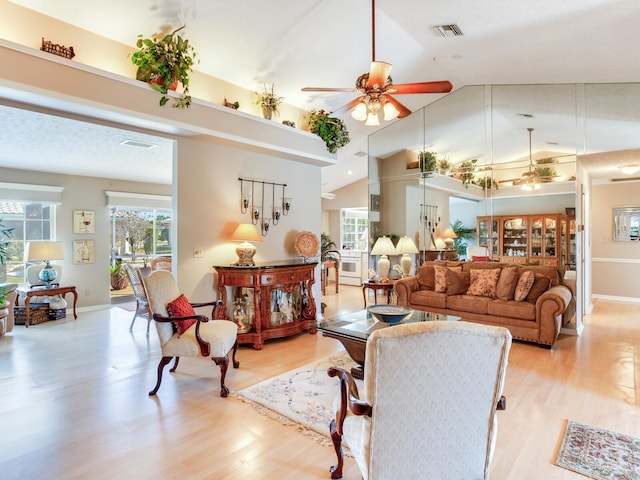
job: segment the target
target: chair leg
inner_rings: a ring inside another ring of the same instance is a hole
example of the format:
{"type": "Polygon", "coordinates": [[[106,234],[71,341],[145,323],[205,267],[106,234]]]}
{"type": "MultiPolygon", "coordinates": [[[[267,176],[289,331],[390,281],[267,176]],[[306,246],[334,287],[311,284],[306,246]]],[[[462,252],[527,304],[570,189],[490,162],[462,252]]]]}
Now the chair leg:
{"type": "Polygon", "coordinates": [[[336,422],[334,418],[330,425],[330,431],[331,437],[337,457],[338,463],[330,468],[331,478],[333,480],[342,479],[343,462],[343,452],[341,447],[342,437],[336,430],[336,422]]]}
{"type": "Polygon", "coordinates": [[[223,357],[212,357],[212,360],[220,367],[221,373],[221,384],[220,397],[227,397],[229,393],[229,389],[225,386],[225,379],[229,361],[228,354],[223,357]]]}
{"type": "Polygon", "coordinates": [[[232,363],[234,368],[239,368],[240,364],[236,359],[236,354],[238,346],[238,344],[237,339],[236,342],[234,344],[232,351],[232,363]]]}
{"type": "Polygon", "coordinates": [[[173,366],[170,370],[171,373],[175,372],[177,368],[179,361],[180,357],[175,357],[175,361],[173,366]]]}
{"type": "MultiPolygon", "coordinates": [[[[167,356],[163,356],[160,361],[157,368],[157,382],[153,390],[149,392],[149,396],[157,395],[156,394],[161,384],[163,372],[164,367],[168,364],[173,357],[167,356]]],[[[176,357],[176,366],[177,364],[178,357],[176,357]]],[[[171,371],[175,371],[175,364],[174,367],[171,371]]]]}

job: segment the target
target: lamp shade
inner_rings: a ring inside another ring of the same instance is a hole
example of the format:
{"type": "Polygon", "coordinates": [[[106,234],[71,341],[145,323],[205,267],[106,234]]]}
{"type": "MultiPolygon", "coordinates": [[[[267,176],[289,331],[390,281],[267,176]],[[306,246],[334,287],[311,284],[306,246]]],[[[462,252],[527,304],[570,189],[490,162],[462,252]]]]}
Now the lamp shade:
{"type": "Polygon", "coordinates": [[[447,228],[442,235],[444,239],[445,247],[448,249],[452,249],[454,243],[454,239],[458,238],[458,237],[455,232],[451,228],[447,228]]]}
{"type": "Polygon", "coordinates": [[[380,277],[382,282],[388,281],[388,277],[390,270],[390,262],[387,255],[396,255],[396,249],[393,244],[393,243],[389,237],[384,236],[378,238],[371,251],[371,255],[380,255],[380,258],[378,262],[378,266],[380,277]]]}
{"type": "Polygon", "coordinates": [[[62,242],[48,242],[44,241],[42,242],[28,242],[26,248],[26,260],[29,262],[33,262],[53,260],[64,260],[64,252],[62,242]]]}
{"type": "Polygon", "coordinates": [[[260,234],[257,230],[254,224],[246,223],[242,224],[239,224],[231,235],[229,239],[242,242],[236,248],[236,253],[238,257],[237,266],[248,266],[255,265],[253,258],[256,252],[256,247],[249,242],[262,242],[262,238],[260,234]]]}
{"type": "Polygon", "coordinates": [[[403,276],[405,277],[409,276],[411,268],[412,260],[409,254],[414,254],[418,253],[418,249],[412,239],[407,236],[404,236],[400,238],[396,247],[396,253],[402,255],[400,263],[403,271],[403,276]]]}

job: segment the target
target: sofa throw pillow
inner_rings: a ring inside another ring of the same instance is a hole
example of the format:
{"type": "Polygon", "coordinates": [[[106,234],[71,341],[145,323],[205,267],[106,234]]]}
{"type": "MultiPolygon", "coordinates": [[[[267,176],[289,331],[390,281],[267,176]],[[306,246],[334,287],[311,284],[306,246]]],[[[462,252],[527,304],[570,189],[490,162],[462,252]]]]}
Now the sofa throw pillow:
{"type": "Polygon", "coordinates": [[[500,274],[497,286],[496,294],[497,298],[506,301],[513,300],[516,287],[519,277],[520,271],[518,267],[512,266],[503,267],[500,274]]]}
{"type": "Polygon", "coordinates": [[[514,301],[522,301],[526,300],[527,296],[533,285],[535,277],[533,271],[525,271],[520,274],[516,287],[514,294],[514,301]]]}
{"type": "Polygon", "coordinates": [[[418,282],[421,288],[425,288],[431,290],[435,290],[435,270],[433,265],[424,265],[417,267],[416,272],[418,282]]]}
{"type": "Polygon", "coordinates": [[[470,283],[470,277],[469,272],[460,271],[460,272],[452,270],[451,268],[448,268],[446,272],[447,291],[447,295],[460,295],[465,293],[469,287],[470,283]]]}
{"type": "Polygon", "coordinates": [[[472,256],[472,262],[488,262],[491,260],[489,256],[472,256]]]}
{"type": "MultiPolygon", "coordinates": [[[[195,311],[183,293],[174,300],[166,305],[167,310],[170,317],[178,317],[196,315],[195,311]]],[[[176,332],[180,335],[184,333],[190,326],[197,322],[195,318],[191,320],[188,320],[172,322],[176,332]]]]}
{"type": "Polygon", "coordinates": [[[489,269],[470,269],[470,285],[467,291],[468,295],[496,298],[496,291],[499,278],[502,268],[491,268],[489,269]]]}
{"type": "Polygon", "coordinates": [[[437,265],[434,267],[435,271],[435,286],[434,291],[440,293],[447,293],[447,280],[446,273],[448,269],[450,269],[455,272],[462,272],[462,266],[448,267],[437,265]]]}
{"type": "Polygon", "coordinates": [[[534,274],[534,282],[528,294],[525,301],[535,303],[540,296],[551,287],[551,279],[545,275],[539,274],[534,274]]]}

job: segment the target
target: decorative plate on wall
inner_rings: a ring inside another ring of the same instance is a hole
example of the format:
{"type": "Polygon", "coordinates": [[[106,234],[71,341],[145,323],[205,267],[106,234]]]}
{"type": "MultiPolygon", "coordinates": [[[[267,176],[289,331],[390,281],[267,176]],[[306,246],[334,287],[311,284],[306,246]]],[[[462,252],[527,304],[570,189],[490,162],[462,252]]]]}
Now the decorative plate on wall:
{"type": "Polygon", "coordinates": [[[317,254],[319,247],[319,241],[317,236],[311,232],[303,231],[298,234],[295,241],[295,249],[298,254],[304,257],[312,257],[317,254]]]}

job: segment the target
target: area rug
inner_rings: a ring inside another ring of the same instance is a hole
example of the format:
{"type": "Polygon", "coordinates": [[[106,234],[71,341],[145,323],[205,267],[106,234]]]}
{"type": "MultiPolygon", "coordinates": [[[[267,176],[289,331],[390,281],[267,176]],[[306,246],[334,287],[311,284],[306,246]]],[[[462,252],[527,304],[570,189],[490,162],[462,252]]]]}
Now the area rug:
{"type": "Polygon", "coordinates": [[[557,460],[556,465],[597,480],[640,480],[640,439],[606,430],[601,429],[569,420],[557,460]]]}
{"type": "Polygon", "coordinates": [[[311,436],[324,445],[330,445],[329,430],[330,421],[334,418],[333,407],[333,402],[339,391],[339,379],[327,376],[327,369],[331,366],[339,366],[349,370],[354,364],[346,352],[341,352],[293,370],[237,392],[233,395],[251,404],[260,412],[287,425],[295,425],[303,434],[311,436]]]}

